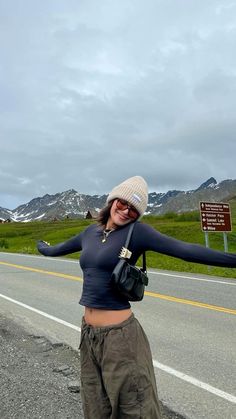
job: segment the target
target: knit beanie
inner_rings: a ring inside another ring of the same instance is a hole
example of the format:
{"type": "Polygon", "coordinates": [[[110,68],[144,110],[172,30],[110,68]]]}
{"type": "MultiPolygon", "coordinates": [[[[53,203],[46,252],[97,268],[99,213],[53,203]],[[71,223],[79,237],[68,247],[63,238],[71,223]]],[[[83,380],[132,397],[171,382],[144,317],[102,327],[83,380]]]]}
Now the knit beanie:
{"type": "Polygon", "coordinates": [[[132,205],[138,212],[141,218],[144,213],[147,207],[148,199],[148,187],[146,181],[140,176],[136,176],[129,178],[124,181],[118,185],[114,187],[107,197],[107,203],[117,198],[123,199],[132,205]]]}

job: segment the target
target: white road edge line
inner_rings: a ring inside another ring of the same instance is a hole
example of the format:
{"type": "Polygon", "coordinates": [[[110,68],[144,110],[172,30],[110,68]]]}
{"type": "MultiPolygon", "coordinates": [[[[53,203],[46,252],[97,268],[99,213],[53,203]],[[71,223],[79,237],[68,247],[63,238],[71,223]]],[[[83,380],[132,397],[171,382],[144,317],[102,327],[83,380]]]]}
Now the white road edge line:
{"type": "MultiPolygon", "coordinates": [[[[165,276],[180,278],[207,282],[230,285],[236,286],[236,280],[235,283],[231,282],[224,281],[211,279],[201,278],[196,277],[192,276],[188,276],[184,275],[174,274],[159,272],[148,270],[148,274],[160,275],[165,276]]],[[[36,255],[32,255],[6,252],[2,252],[3,254],[7,254],[21,257],[42,259],[47,260],[54,260],[55,262],[55,257],[48,257],[45,259],[45,256],[36,255]]],[[[60,258],[56,258],[56,261],[68,263],[73,263],[78,265],[79,261],[79,259],[75,261],[76,260],[71,260],[60,258]]]]}
{"type": "Polygon", "coordinates": [[[77,331],[81,332],[81,328],[78,327],[74,325],[56,317],[37,309],[21,302],[11,298],[2,294],[0,294],[0,297],[18,305],[29,310],[41,315],[52,320],[71,328],[77,331]]]}
{"type": "Polygon", "coordinates": [[[193,377],[176,370],[166,365],[162,364],[155,360],[153,360],[153,363],[154,367],[158,368],[172,375],[189,383],[207,391],[226,400],[236,404],[236,396],[230,394],[212,386],[193,377]]]}
{"type": "Polygon", "coordinates": [[[48,257],[37,255],[24,254],[16,253],[4,252],[0,252],[0,254],[4,255],[4,254],[21,257],[41,259],[47,260],[51,260],[68,263],[73,263],[77,264],[79,263],[79,259],[75,260],[66,259],[64,258],[52,257],[48,257]]]}
{"type": "Polygon", "coordinates": [[[201,281],[205,282],[209,282],[213,283],[231,285],[236,286],[236,280],[235,283],[225,281],[209,279],[193,277],[183,275],[164,273],[160,272],[150,271],[148,269],[148,273],[150,274],[167,276],[172,277],[188,279],[193,280],[201,281]]]}
{"type": "MultiPolygon", "coordinates": [[[[185,374],[159,362],[153,359],[153,365],[157,368],[180,379],[207,391],[211,393],[228,401],[236,404],[236,397],[199,380],[191,376],[185,374]]],[[[81,332],[81,328],[78,327],[72,324],[42,311],[23,303],[6,296],[0,293],[0,297],[11,302],[16,304],[22,307],[32,311],[54,321],[79,332],[81,332]]]]}

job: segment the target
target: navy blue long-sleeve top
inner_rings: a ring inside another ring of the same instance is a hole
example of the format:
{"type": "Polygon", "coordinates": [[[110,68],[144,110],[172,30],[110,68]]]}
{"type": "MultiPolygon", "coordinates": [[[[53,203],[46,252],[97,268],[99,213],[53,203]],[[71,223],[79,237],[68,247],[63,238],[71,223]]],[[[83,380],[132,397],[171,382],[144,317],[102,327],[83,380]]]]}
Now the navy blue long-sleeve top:
{"type": "MultiPolygon", "coordinates": [[[[92,224],[81,233],[67,241],[51,247],[42,241],[38,241],[38,248],[39,252],[46,256],[61,256],[76,252],[81,251],[80,263],[83,273],[84,278],[82,295],[80,300],[80,304],[88,307],[94,308],[118,310],[131,307],[129,301],[118,293],[111,284],[111,274],[119,260],[119,254],[122,247],[125,243],[128,232],[129,225],[126,225],[111,232],[106,241],[102,242],[103,234],[103,230],[101,226],[92,224]]],[[[210,265],[224,267],[236,267],[236,255],[213,250],[200,245],[184,242],[160,233],[148,225],[137,221],[129,245],[129,250],[133,253],[129,263],[135,264],[140,255],[145,251],[150,250],[185,260],[185,261],[210,265]]]]}

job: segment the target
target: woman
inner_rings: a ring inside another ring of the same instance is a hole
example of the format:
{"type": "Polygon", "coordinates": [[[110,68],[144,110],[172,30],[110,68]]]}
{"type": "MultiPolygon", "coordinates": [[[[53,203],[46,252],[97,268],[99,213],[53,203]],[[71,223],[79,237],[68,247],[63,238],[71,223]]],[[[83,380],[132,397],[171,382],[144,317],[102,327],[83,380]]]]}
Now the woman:
{"type": "MultiPolygon", "coordinates": [[[[60,256],[82,250],[80,262],[84,277],[82,296],[79,303],[85,307],[82,324],[80,350],[81,368],[81,390],[85,419],[119,419],[130,418],[157,419],[161,417],[150,348],[145,334],[141,326],[132,313],[129,301],[117,292],[111,282],[111,274],[119,259],[120,250],[125,243],[130,223],[139,220],[146,210],[148,198],[148,189],[145,180],[139,176],[135,176],[126,180],[114,188],[108,196],[106,207],[101,210],[98,220],[99,224],[92,224],[80,234],[65,242],[54,246],[50,246],[41,240],[38,244],[38,251],[47,256],[60,256]]],[[[183,242],[159,233],[148,225],[137,221],[130,242],[129,249],[132,253],[130,263],[134,264],[142,253],[147,250],[151,250],[192,262],[218,266],[236,267],[236,255],[216,251],[194,244],[183,242]]]]}

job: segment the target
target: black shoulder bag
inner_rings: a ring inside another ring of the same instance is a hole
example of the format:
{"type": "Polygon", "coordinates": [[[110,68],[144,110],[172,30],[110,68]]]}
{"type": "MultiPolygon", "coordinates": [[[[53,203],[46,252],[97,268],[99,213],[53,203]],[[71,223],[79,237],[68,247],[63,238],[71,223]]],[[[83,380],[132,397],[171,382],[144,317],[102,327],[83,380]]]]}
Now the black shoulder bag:
{"type": "Polygon", "coordinates": [[[127,260],[131,257],[132,253],[128,249],[129,244],[134,227],[136,223],[132,223],[130,226],[125,244],[122,248],[119,256],[120,260],[117,264],[112,273],[111,279],[113,284],[118,291],[130,301],[140,301],[143,299],[145,286],[149,285],[148,284],[148,278],[146,272],[146,262],[145,251],[143,254],[143,264],[142,268],[138,268],[135,266],[129,264],[127,260]]]}

